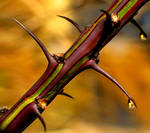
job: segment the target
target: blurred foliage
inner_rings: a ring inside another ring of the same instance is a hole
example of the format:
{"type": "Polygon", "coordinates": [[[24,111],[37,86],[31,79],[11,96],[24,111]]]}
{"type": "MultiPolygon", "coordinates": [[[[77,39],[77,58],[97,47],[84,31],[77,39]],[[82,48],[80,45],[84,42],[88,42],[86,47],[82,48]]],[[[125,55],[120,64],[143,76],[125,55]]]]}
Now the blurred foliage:
{"type": "MultiPolygon", "coordinates": [[[[127,132],[132,133],[149,133],[148,127],[150,124],[150,108],[149,104],[150,98],[150,58],[149,49],[150,39],[144,42],[139,40],[137,30],[130,24],[122,30],[120,34],[103,49],[100,54],[100,61],[99,65],[103,68],[119,81],[124,87],[135,99],[137,101],[138,109],[134,112],[128,111],[127,99],[117,87],[107,79],[91,70],[87,70],[77,76],[65,87],[65,91],[74,96],[75,100],[72,101],[66,97],[60,96],[57,97],[43,114],[49,131],[52,133],[78,133],[82,132],[91,133],[123,133],[127,132]]],[[[38,36],[40,40],[44,42],[51,53],[61,53],[66,51],[77,38],[79,35],[78,31],[70,24],[64,20],[55,16],[58,15],[64,15],[74,19],[81,25],[84,26],[90,25],[96,18],[100,14],[99,9],[107,9],[113,0],[29,0],[6,0],[0,2],[0,62],[0,107],[6,106],[10,107],[29,89],[45,70],[47,62],[43,54],[40,49],[31,37],[16,24],[12,19],[15,17],[27,26],[38,36]]],[[[145,28],[146,32],[150,33],[147,27],[150,27],[149,16],[144,14],[150,14],[149,5],[148,3],[139,13],[136,18],[145,28]]],[[[24,132],[27,133],[42,131],[42,127],[39,121],[37,120],[24,132]]]]}

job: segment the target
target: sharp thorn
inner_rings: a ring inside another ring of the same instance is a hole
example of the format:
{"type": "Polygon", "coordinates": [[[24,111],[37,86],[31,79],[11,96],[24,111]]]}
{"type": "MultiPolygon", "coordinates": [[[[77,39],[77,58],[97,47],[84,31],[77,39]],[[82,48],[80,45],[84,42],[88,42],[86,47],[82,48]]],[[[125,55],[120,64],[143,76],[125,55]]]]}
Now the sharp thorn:
{"type": "Polygon", "coordinates": [[[66,93],[62,92],[61,92],[57,95],[63,95],[69,97],[69,98],[73,99],[75,98],[70,95],[66,93]]]}
{"type": "Polygon", "coordinates": [[[111,25],[111,16],[107,11],[100,9],[100,11],[104,13],[106,16],[107,23],[108,21],[111,25]]]}
{"type": "Polygon", "coordinates": [[[111,15],[106,11],[101,9],[100,11],[104,13],[106,16],[105,26],[104,27],[109,30],[111,30],[113,28],[112,23],[111,15]]]}
{"type": "Polygon", "coordinates": [[[45,133],[46,131],[46,125],[44,120],[41,114],[40,113],[40,112],[36,104],[34,104],[33,111],[34,114],[38,117],[42,124],[44,128],[45,133]]]}
{"type": "Polygon", "coordinates": [[[74,25],[81,34],[83,31],[77,23],[71,19],[65,16],[57,15],[57,16],[62,18],[68,21],[74,25]]]}
{"type": "Polygon", "coordinates": [[[136,21],[137,20],[131,19],[131,21],[129,21],[139,29],[140,33],[139,35],[142,40],[147,40],[147,35],[142,28],[136,21]]]}
{"type": "Polygon", "coordinates": [[[102,12],[106,14],[106,16],[111,18],[109,14],[106,10],[100,9],[100,12],[102,12]]]}
{"type": "Polygon", "coordinates": [[[31,36],[38,44],[40,46],[46,57],[49,62],[50,63],[53,59],[53,58],[48,51],[44,45],[32,32],[24,25],[15,18],[12,19],[18,24],[31,36]]]}
{"type": "Polygon", "coordinates": [[[86,67],[89,67],[93,69],[104,76],[110,80],[119,87],[128,98],[128,99],[132,99],[130,96],[122,86],[112,77],[101,68],[96,64],[95,60],[90,60],[86,65],[86,67]]]}

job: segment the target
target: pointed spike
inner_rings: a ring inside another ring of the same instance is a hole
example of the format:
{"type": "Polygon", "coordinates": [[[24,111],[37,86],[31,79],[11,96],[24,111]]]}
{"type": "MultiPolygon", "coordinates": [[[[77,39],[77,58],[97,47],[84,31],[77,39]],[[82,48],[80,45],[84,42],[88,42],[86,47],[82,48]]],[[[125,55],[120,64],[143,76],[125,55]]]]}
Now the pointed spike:
{"type": "Polygon", "coordinates": [[[13,20],[23,28],[28,34],[32,36],[32,37],[38,44],[40,46],[46,57],[49,62],[49,63],[53,60],[54,60],[44,45],[31,31],[24,25],[16,19],[14,17],[13,20]]]}
{"type": "Polygon", "coordinates": [[[136,21],[137,20],[132,19],[131,22],[133,24],[137,27],[140,31],[139,37],[143,40],[147,40],[147,35],[142,28],[136,21]]]}
{"type": "Polygon", "coordinates": [[[36,104],[34,104],[35,106],[33,108],[33,113],[38,117],[42,124],[44,128],[45,133],[46,131],[46,125],[44,120],[41,114],[40,113],[40,112],[36,104]]]}
{"type": "Polygon", "coordinates": [[[111,18],[109,14],[106,10],[100,9],[100,13],[101,12],[105,13],[106,16],[111,18]]]}
{"type": "Polygon", "coordinates": [[[107,11],[100,9],[100,11],[104,13],[106,15],[107,23],[108,21],[111,25],[111,16],[107,11]]]}
{"type": "Polygon", "coordinates": [[[128,98],[128,99],[132,99],[130,96],[122,86],[112,77],[102,69],[96,64],[95,60],[89,60],[91,61],[87,62],[88,63],[84,66],[89,67],[93,69],[103,75],[117,85],[124,93],[128,98]]]}
{"type": "Polygon", "coordinates": [[[83,31],[77,23],[71,19],[65,16],[57,15],[57,16],[62,18],[68,21],[74,25],[81,34],[83,31]]]}
{"type": "Polygon", "coordinates": [[[104,28],[105,28],[104,32],[109,31],[113,29],[111,15],[106,11],[101,9],[100,11],[102,12],[106,15],[106,19],[104,28]]]}
{"type": "Polygon", "coordinates": [[[130,98],[129,94],[125,91],[127,90],[123,90],[125,89],[112,77],[102,69],[97,65],[95,64],[93,64],[92,68],[103,75],[107,78],[109,79],[114,83],[126,94],[128,98],[130,98]]]}
{"type": "Polygon", "coordinates": [[[61,92],[57,95],[63,95],[69,97],[69,98],[73,99],[75,98],[70,95],[66,93],[62,92],[61,92]]]}

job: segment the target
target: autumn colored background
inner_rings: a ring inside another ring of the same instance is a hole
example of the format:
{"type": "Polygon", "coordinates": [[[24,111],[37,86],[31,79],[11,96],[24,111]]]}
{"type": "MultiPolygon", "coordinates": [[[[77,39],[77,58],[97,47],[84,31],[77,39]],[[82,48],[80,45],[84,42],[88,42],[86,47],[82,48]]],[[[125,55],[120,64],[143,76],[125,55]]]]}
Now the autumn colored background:
{"type": "MultiPolygon", "coordinates": [[[[148,34],[148,41],[141,41],[138,37],[138,30],[133,25],[129,24],[123,28],[119,34],[100,52],[100,61],[99,65],[121,83],[128,92],[133,96],[137,103],[138,107],[136,111],[129,111],[127,103],[127,99],[123,93],[112,83],[107,79],[92,70],[86,70],[73,79],[65,88],[65,92],[71,94],[75,99],[71,100],[66,97],[59,96],[51,103],[43,114],[44,117],[47,124],[48,133],[127,133],[150,133],[150,68],[150,2],[141,9],[136,17],[136,19],[143,27],[148,34]]],[[[68,22],[56,16],[57,15],[62,15],[67,16],[75,20],[83,27],[90,25],[100,14],[99,9],[107,9],[113,0],[30,0],[4,0],[0,2],[0,107],[6,106],[9,108],[29,89],[45,70],[47,63],[46,59],[39,47],[31,37],[11,19],[15,17],[32,30],[46,46],[52,54],[63,53],[69,48],[79,35],[78,31],[68,22]]],[[[38,119],[23,133],[43,133],[43,128],[38,119]]]]}

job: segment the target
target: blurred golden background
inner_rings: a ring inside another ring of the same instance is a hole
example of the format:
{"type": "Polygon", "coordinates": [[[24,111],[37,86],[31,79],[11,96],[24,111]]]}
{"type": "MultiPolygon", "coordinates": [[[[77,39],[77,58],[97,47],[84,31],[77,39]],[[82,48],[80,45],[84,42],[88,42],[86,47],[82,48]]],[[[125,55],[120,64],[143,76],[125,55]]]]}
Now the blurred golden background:
{"type": "MultiPolygon", "coordinates": [[[[138,37],[138,30],[133,25],[129,24],[123,28],[119,34],[100,52],[100,61],[99,65],[121,83],[131,96],[136,100],[138,107],[136,111],[129,111],[127,103],[127,99],[123,93],[112,83],[107,79],[92,70],[87,70],[81,73],[75,78],[65,87],[65,91],[73,96],[75,99],[71,100],[66,97],[59,96],[51,103],[43,114],[44,117],[47,124],[48,133],[127,133],[150,133],[150,81],[150,8],[149,10],[150,3],[144,6],[136,17],[136,19],[143,27],[148,34],[148,40],[143,42],[138,37]]],[[[107,9],[113,0],[31,0],[4,0],[0,2],[0,107],[6,106],[10,108],[14,104],[18,101],[21,96],[29,89],[45,70],[47,63],[46,59],[39,47],[29,35],[12,20],[12,18],[16,18],[32,30],[46,46],[52,54],[55,53],[63,53],[69,48],[79,35],[78,31],[68,22],[56,16],[57,15],[63,15],[72,18],[82,26],[90,25],[100,14],[99,9],[107,9]]],[[[25,133],[43,133],[43,128],[38,119],[32,125],[23,132],[25,133]]]]}

